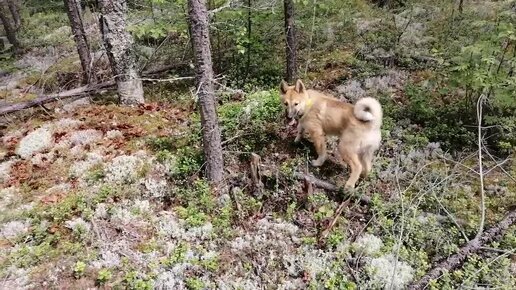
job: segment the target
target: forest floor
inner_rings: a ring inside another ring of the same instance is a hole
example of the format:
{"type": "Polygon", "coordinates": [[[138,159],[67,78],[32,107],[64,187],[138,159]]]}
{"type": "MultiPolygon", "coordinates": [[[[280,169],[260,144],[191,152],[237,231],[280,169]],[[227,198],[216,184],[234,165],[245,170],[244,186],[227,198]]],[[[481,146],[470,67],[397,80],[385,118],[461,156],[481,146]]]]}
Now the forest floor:
{"type": "MultiPolygon", "coordinates": [[[[236,94],[221,90],[218,109],[224,139],[225,187],[213,193],[204,179],[199,119],[193,98],[188,89],[176,94],[168,84],[147,84],[145,90],[148,103],[135,108],[121,107],[112,102],[113,92],[89,99],[63,101],[1,117],[0,172],[0,289],[46,288],[73,289],[110,288],[153,289],[402,289],[422,276],[436,262],[454,253],[477,233],[481,216],[478,153],[473,150],[443,150],[438,142],[429,142],[421,127],[407,119],[397,120],[390,114],[389,107],[404,105],[406,84],[423,82],[433,73],[425,69],[409,70],[395,65],[365,74],[356,70],[355,50],[342,47],[330,55],[319,56],[317,67],[311,75],[312,85],[351,102],[362,96],[386,92],[391,101],[386,109],[382,146],[375,159],[373,173],[356,187],[354,195],[363,197],[364,202],[341,191],[331,192],[309,185],[296,178],[295,173],[311,174],[322,180],[341,186],[350,173],[334,154],[320,169],[308,165],[315,154],[309,141],[294,145],[294,131],[285,124],[277,89],[268,89],[236,94]],[[250,176],[250,161],[253,153],[261,157],[259,168],[263,189],[257,189],[250,176]],[[346,200],[346,205],[335,226],[324,241],[318,241],[341,203],[346,200]]],[[[61,81],[78,75],[79,65],[72,49],[63,49],[58,53],[35,47],[17,61],[11,61],[6,75],[0,77],[2,103],[21,102],[35,97],[33,86],[71,88],[77,79],[70,84],[61,81]]],[[[452,287],[511,289],[516,283],[516,230],[513,226],[501,240],[470,256],[460,269],[447,273],[431,286],[440,289],[452,287]]],[[[516,165],[513,154],[501,159],[485,152],[483,158],[486,221],[485,229],[494,226],[516,203],[516,165]]],[[[59,27],[44,37],[65,33],[59,27]]],[[[366,29],[364,20],[357,23],[357,29],[366,29]]],[[[329,143],[333,153],[335,139],[329,143]]]]}

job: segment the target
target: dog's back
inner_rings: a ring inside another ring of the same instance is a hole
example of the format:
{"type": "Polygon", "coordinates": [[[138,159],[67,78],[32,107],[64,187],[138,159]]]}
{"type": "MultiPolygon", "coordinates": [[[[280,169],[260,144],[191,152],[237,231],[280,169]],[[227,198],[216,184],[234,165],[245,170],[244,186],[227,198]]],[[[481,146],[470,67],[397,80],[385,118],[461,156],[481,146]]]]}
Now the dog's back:
{"type": "Polygon", "coordinates": [[[372,130],[379,129],[382,123],[382,109],[378,101],[372,98],[362,98],[354,105],[341,101],[333,97],[314,90],[307,90],[308,96],[312,99],[313,107],[305,118],[307,122],[314,122],[316,118],[321,124],[326,134],[340,136],[349,127],[356,127],[365,130],[371,129],[372,130]]]}

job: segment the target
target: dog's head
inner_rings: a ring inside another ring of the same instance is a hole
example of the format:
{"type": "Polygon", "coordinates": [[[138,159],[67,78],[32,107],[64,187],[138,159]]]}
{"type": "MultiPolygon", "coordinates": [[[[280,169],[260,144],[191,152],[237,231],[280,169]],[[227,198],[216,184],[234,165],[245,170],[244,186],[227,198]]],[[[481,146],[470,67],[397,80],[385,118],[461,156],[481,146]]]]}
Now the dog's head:
{"type": "Polygon", "coordinates": [[[307,94],[305,86],[302,81],[298,79],[296,82],[295,86],[290,86],[283,80],[280,85],[280,93],[281,99],[286,111],[286,114],[290,120],[291,119],[296,120],[301,118],[306,111],[306,106],[307,94]]]}

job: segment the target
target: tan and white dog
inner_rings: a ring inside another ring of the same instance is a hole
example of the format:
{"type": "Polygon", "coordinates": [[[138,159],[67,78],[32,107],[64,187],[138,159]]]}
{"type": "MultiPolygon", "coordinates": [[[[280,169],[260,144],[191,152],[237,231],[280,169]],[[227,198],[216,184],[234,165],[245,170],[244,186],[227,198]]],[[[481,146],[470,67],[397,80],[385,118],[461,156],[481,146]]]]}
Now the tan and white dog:
{"type": "Polygon", "coordinates": [[[312,161],[312,166],[321,166],[327,158],[326,141],[326,135],[339,136],[338,150],[345,163],[350,166],[351,174],[345,185],[346,188],[354,188],[361,174],[364,178],[370,172],[375,151],[379,148],[381,139],[381,128],[383,115],[381,105],[376,99],[368,97],[358,100],[355,105],[345,103],[335,98],[314,90],[307,90],[301,80],[297,80],[295,86],[289,86],[285,81],[281,82],[280,88],[281,98],[288,116],[292,120],[291,124],[298,123],[295,142],[299,142],[305,130],[314,145],[318,155],[317,159],[312,161]]]}

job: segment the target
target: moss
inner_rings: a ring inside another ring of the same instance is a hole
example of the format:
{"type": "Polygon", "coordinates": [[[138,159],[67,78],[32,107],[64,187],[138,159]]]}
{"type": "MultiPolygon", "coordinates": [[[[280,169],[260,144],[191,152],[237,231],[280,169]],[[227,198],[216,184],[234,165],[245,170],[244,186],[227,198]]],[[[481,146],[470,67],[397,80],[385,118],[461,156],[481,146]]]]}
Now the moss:
{"type": "Polygon", "coordinates": [[[196,277],[191,277],[186,279],[186,283],[187,289],[192,290],[201,290],[205,288],[205,285],[203,281],[196,277]]]}

